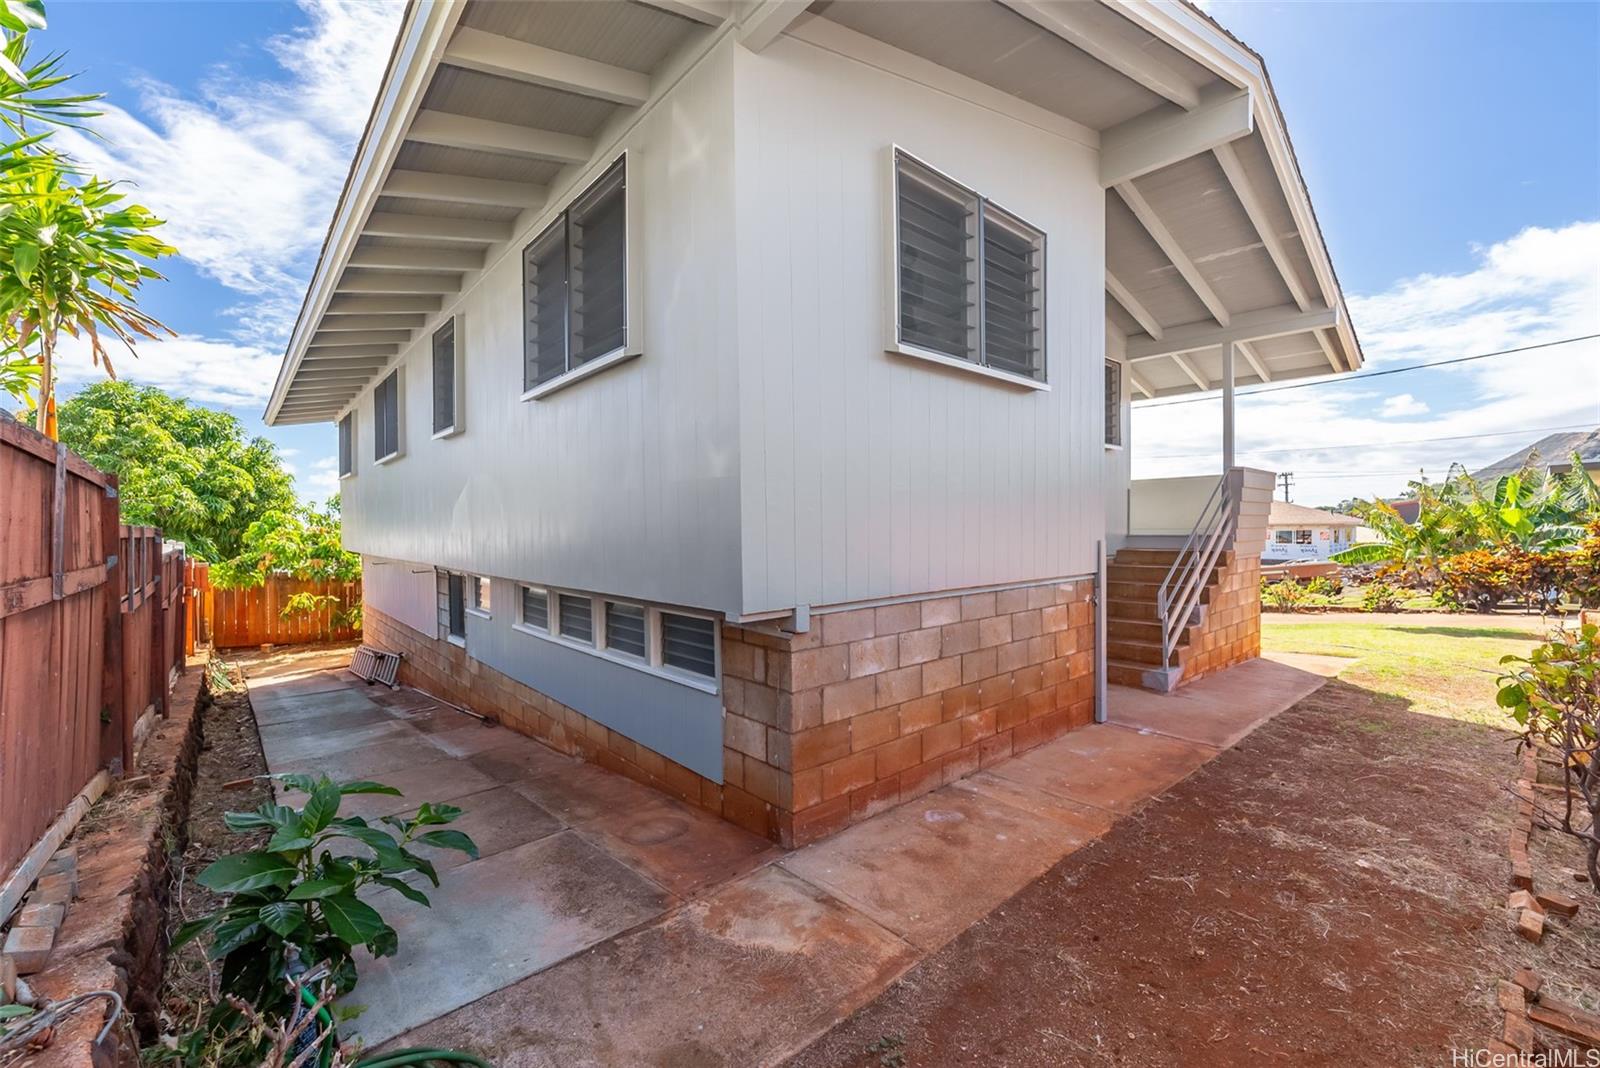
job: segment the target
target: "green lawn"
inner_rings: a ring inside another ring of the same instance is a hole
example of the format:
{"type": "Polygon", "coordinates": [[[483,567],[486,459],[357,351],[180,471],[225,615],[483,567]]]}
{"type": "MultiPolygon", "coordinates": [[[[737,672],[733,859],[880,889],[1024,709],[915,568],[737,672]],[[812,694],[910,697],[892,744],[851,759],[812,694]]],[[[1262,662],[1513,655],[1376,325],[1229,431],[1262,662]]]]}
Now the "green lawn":
{"type": "Polygon", "coordinates": [[[1355,685],[1407,701],[1415,712],[1505,728],[1508,722],[1494,702],[1500,657],[1508,653],[1524,653],[1538,641],[1543,628],[1537,617],[1484,615],[1398,617],[1332,615],[1312,617],[1263,614],[1263,651],[1315,654],[1356,658],[1339,677],[1355,685]]]}

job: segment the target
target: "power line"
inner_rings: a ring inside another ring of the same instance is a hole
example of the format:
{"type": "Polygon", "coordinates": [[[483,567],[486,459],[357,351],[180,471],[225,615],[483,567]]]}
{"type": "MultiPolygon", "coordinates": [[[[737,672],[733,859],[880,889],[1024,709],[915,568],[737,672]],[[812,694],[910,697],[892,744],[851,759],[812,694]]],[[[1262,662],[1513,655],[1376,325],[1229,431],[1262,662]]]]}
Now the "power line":
{"type": "MultiPolygon", "coordinates": [[[[1452,365],[1557,346],[1600,338],[1600,332],[1558,340],[1474,355],[1380,370],[1258,388],[1236,393],[1238,399],[1288,390],[1333,384],[1342,384],[1413,371],[1452,365]]],[[[1214,395],[1157,401],[1140,402],[1140,410],[1219,400],[1214,395]]]]}
{"type": "MultiPolygon", "coordinates": [[[[1525,436],[1530,434],[1593,428],[1592,422],[1559,426],[1531,427],[1514,431],[1498,432],[1404,440],[1345,444],[1340,445],[1258,450],[1240,450],[1243,456],[1295,455],[1310,453],[1351,449],[1396,446],[1479,439],[1500,436],[1525,436]]],[[[1173,460],[1210,458],[1215,451],[1203,451],[1194,453],[1161,455],[1142,458],[1148,460],[1173,460]]]]}

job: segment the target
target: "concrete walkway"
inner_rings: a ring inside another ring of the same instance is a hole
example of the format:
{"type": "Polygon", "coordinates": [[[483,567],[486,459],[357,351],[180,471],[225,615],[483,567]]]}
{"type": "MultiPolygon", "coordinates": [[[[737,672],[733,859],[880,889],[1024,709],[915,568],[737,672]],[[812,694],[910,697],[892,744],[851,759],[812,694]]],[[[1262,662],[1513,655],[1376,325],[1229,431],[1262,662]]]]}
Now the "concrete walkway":
{"type": "Polygon", "coordinates": [[[483,855],[442,872],[431,910],[390,899],[383,908],[401,937],[398,957],[360,962],[361,982],[351,999],[368,1007],[355,1026],[370,1045],[453,1046],[487,1054],[496,1065],[744,1065],[776,1063],[881,991],[894,979],[1074,851],[1314,689],[1347,661],[1303,662],[1296,666],[1257,660],[1164,697],[1113,686],[1109,718],[789,854],[712,816],[500,728],[488,727],[415,691],[368,687],[322,660],[245,667],[270,769],[375,778],[405,790],[406,800],[364,797],[350,811],[373,817],[428,801],[449,801],[465,811],[456,825],[474,837],[483,855]]]}

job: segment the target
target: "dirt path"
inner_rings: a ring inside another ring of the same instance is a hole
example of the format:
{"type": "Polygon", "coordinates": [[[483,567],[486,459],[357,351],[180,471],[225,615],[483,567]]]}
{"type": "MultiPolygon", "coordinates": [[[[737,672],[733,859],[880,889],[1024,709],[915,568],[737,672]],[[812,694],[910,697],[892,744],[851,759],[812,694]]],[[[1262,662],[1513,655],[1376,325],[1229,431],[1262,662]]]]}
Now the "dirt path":
{"type": "Polygon", "coordinates": [[[1411,713],[1404,702],[1336,681],[1266,725],[1098,843],[1073,855],[788,1063],[794,1068],[898,1068],[902,1065],[1448,1064],[1451,1047],[1478,1048],[1499,1031],[1493,985],[1529,956],[1505,923],[1506,835],[1513,809],[1503,789],[1512,765],[1508,735],[1488,728],[1411,713]]]}

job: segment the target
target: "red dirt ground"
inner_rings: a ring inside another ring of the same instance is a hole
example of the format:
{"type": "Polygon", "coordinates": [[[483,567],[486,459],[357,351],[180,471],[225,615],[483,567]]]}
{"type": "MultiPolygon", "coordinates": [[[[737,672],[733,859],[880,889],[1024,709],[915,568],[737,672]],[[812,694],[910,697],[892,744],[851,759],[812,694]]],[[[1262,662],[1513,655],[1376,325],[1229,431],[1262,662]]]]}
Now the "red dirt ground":
{"type": "MultiPolygon", "coordinates": [[[[1506,733],[1408,712],[1405,703],[1334,680],[1092,845],[1072,855],[789,1062],[790,1068],[894,1068],[927,1065],[1449,1064],[1451,1048],[1479,1049],[1500,1032],[1493,985],[1523,963],[1551,969],[1553,962],[1514,938],[1506,919],[1507,833],[1515,807],[1504,786],[1514,774],[1513,747],[1506,733]]],[[[1570,883],[1554,886],[1589,899],[1566,951],[1598,942],[1593,894],[1570,883]]],[[[1594,953],[1566,963],[1566,977],[1594,990],[1594,953]]]]}

